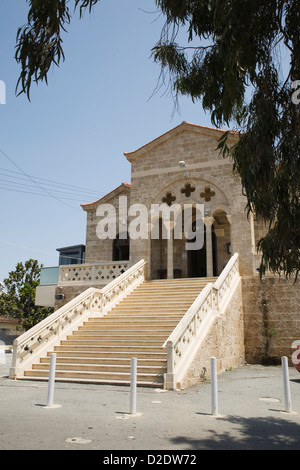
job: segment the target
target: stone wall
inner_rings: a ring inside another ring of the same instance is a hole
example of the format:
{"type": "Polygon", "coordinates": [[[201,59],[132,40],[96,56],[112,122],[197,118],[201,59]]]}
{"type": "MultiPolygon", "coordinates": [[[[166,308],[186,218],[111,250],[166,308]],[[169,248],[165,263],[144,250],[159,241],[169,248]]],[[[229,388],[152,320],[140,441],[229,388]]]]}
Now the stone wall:
{"type": "MultiPolygon", "coordinates": [[[[136,151],[124,154],[131,163],[131,203],[143,204],[150,210],[151,204],[162,204],[162,200],[169,191],[175,199],[175,204],[191,203],[196,204],[204,204],[206,216],[213,217],[220,211],[228,215],[230,222],[226,235],[228,239],[230,234],[232,253],[238,252],[240,256],[240,269],[242,275],[251,275],[253,271],[253,260],[251,230],[251,226],[245,211],[246,199],[243,195],[240,179],[233,172],[232,162],[228,159],[223,159],[216,149],[222,132],[207,128],[183,123],[181,125],[136,151]],[[191,184],[195,189],[190,197],[186,197],[182,192],[186,183],[191,184]],[[206,200],[201,194],[208,188],[215,193],[210,200],[206,200]],[[179,165],[179,161],[185,161],[187,165],[187,173],[183,172],[179,165]]],[[[135,263],[140,259],[148,260],[147,270],[147,277],[151,277],[151,244],[149,240],[131,240],[131,262],[135,263]]],[[[219,262],[224,264],[226,251],[224,251],[219,262]]],[[[234,143],[235,136],[231,135],[229,140],[234,143]]]]}
{"type": "Polygon", "coordinates": [[[243,301],[245,332],[245,355],[247,363],[279,364],[282,356],[287,356],[291,363],[291,357],[293,350],[290,345],[296,340],[300,340],[300,297],[299,280],[295,285],[294,281],[272,276],[266,276],[262,280],[258,277],[246,277],[242,279],[243,293],[243,301]]]}
{"type": "Polygon", "coordinates": [[[106,284],[99,285],[101,284],[94,285],[90,285],[62,286],[56,287],[55,295],[63,295],[63,299],[61,300],[55,300],[54,310],[56,311],[57,310],[82,293],[89,288],[92,287],[99,289],[102,289],[105,285],[106,284]]]}
{"type": "Polygon", "coordinates": [[[128,208],[130,204],[130,185],[126,184],[122,184],[113,191],[98,201],[90,204],[86,204],[82,206],[87,213],[86,240],[85,263],[100,263],[104,261],[113,261],[113,240],[108,238],[106,239],[100,239],[97,234],[97,226],[100,220],[108,216],[103,214],[103,217],[97,217],[97,211],[99,205],[111,204],[115,209],[116,217],[116,233],[118,236],[119,230],[119,200],[120,196],[127,196],[128,208]]]}
{"type": "Polygon", "coordinates": [[[183,388],[191,386],[202,381],[207,380],[210,376],[210,363],[211,357],[217,357],[217,368],[218,372],[223,372],[231,368],[237,367],[244,363],[245,359],[244,336],[243,307],[242,309],[242,285],[240,281],[233,296],[225,312],[221,317],[216,319],[210,331],[200,347],[188,371],[180,385],[183,388]]]}

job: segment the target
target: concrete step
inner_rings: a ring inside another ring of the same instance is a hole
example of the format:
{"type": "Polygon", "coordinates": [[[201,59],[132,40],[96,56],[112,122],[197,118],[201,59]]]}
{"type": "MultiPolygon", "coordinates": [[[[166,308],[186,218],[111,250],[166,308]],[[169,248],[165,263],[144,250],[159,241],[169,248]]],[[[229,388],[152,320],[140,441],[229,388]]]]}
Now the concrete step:
{"type": "MultiPolygon", "coordinates": [[[[56,372],[56,379],[79,379],[99,381],[106,383],[107,381],[117,383],[120,381],[130,383],[130,373],[110,372],[77,371],[64,370],[60,370],[56,372]]],[[[163,378],[160,374],[142,373],[137,372],[137,380],[141,383],[145,382],[149,384],[153,384],[153,383],[163,385],[163,378]]],[[[49,372],[47,369],[41,370],[36,370],[32,369],[24,372],[25,378],[38,378],[36,377],[47,379],[48,381],[49,372]]]]}
{"type": "Polygon", "coordinates": [[[112,342],[119,341],[123,342],[124,341],[129,342],[133,341],[135,343],[146,342],[151,341],[158,341],[162,344],[167,338],[169,336],[164,333],[155,332],[155,335],[150,333],[147,334],[136,331],[135,333],[130,331],[125,331],[121,332],[107,332],[107,334],[103,334],[102,332],[88,334],[80,332],[77,334],[74,333],[73,335],[67,336],[67,340],[75,341],[73,340],[85,341],[89,342],[92,341],[110,343],[112,342]]]}
{"type": "Polygon", "coordinates": [[[144,332],[151,331],[160,331],[164,332],[166,331],[173,330],[177,324],[176,320],[170,323],[166,322],[158,324],[150,325],[147,322],[136,324],[136,322],[126,322],[114,324],[113,322],[109,323],[101,324],[85,325],[80,327],[74,334],[78,332],[100,332],[102,331],[105,335],[105,332],[118,331],[141,331],[142,327],[144,332]]]}
{"type": "MultiPolygon", "coordinates": [[[[56,363],[56,371],[72,371],[79,372],[86,371],[100,373],[98,372],[113,373],[118,373],[122,374],[126,373],[130,374],[131,370],[131,365],[111,364],[89,364],[67,363],[56,363]]],[[[166,373],[166,366],[143,366],[139,365],[137,368],[137,374],[153,374],[158,375],[166,373]]],[[[43,363],[33,364],[33,370],[37,371],[47,371],[49,375],[49,365],[43,363]]]]}
{"type": "MultiPolygon", "coordinates": [[[[86,357],[75,355],[73,357],[69,356],[60,356],[60,355],[56,357],[56,364],[73,364],[80,365],[78,364],[107,365],[113,365],[130,366],[131,360],[131,355],[126,358],[122,356],[118,357],[104,357],[102,356],[98,357],[90,356],[86,357]]],[[[157,359],[152,356],[148,358],[138,358],[138,367],[143,366],[166,367],[167,362],[166,358],[157,359]]],[[[50,364],[50,356],[41,359],[41,363],[38,365],[45,364],[50,364]]]]}
{"type": "Polygon", "coordinates": [[[93,346],[97,346],[115,347],[130,346],[134,347],[145,346],[156,346],[161,347],[164,341],[157,339],[149,339],[145,340],[141,339],[135,339],[134,342],[130,339],[126,339],[106,340],[105,339],[93,340],[68,339],[61,341],[61,345],[77,345],[81,347],[84,346],[92,347],[93,346]]]}
{"type": "MultiPolygon", "coordinates": [[[[112,329],[104,329],[102,328],[90,330],[86,329],[73,332],[72,336],[81,338],[85,337],[91,339],[94,337],[101,337],[108,338],[118,336],[125,335],[129,337],[136,338],[137,336],[141,336],[141,331],[138,327],[137,329],[126,327],[120,327],[112,329]]],[[[168,336],[169,332],[173,331],[172,327],[167,327],[163,329],[159,327],[152,326],[148,326],[143,329],[142,335],[147,337],[148,336],[152,337],[155,335],[162,337],[168,336]]]]}
{"type": "MultiPolygon", "coordinates": [[[[149,360],[154,361],[161,360],[165,361],[167,357],[166,351],[160,349],[152,351],[145,350],[141,351],[127,351],[123,350],[119,351],[113,350],[108,351],[104,349],[103,351],[87,350],[79,350],[77,347],[75,350],[70,348],[62,349],[55,349],[57,360],[61,358],[67,358],[90,359],[94,360],[98,358],[106,360],[120,359],[129,360],[134,356],[139,360],[149,360]]],[[[41,360],[50,360],[51,352],[48,352],[46,358],[42,358],[41,360]]]]}
{"type": "Polygon", "coordinates": [[[159,346],[151,345],[140,345],[124,344],[120,345],[120,344],[115,345],[109,344],[100,345],[90,344],[81,344],[80,342],[76,344],[71,344],[67,341],[66,344],[57,346],[54,348],[54,352],[61,351],[75,351],[100,352],[110,352],[110,351],[123,353],[127,352],[131,354],[136,354],[140,352],[150,353],[163,351],[161,343],[159,346]]]}
{"type": "Polygon", "coordinates": [[[130,385],[131,360],[134,356],[138,360],[137,385],[162,387],[167,367],[167,352],[162,346],[201,291],[208,282],[215,282],[215,278],[207,279],[195,278],[193,279],[160,280],[146,281],[138,287],[103,317],[94,315],[58,345],[29,370],[25,371],[24,378],[30,380],[48,380],[51,352],[56,352],[56,381],[95,383],[126,385],[130,385]]]}

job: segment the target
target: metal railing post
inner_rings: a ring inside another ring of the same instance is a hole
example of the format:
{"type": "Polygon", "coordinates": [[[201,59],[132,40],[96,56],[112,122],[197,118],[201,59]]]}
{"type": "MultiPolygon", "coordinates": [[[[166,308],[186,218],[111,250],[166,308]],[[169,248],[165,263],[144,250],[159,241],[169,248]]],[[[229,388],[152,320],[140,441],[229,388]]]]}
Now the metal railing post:
{"type": "Polygon", "coordinates": [[[130,392],[130,414],[135,414],[136,412],[136,398],[137,378],[137,359],[132,357],[131,362],[131,373],[130,392]]]}
{"type": "Polygon", "coordinates": [[[217,373],[217,360],[214,356],[211,359],[211,397],[212,415],[217,417],[218,413],[218,394],[217,373]]]}
{"type": "Polygon", "coordinates": [[[289,376],[288,365],[288,361],[287,357],[283,356],[281,360],[282,364],[283,377],[284,393],[285,406],[285,410],[287,413],[291,413],[292,411],[291,398],[290,391],[289,376]]]}
{"type": "Polygon", "coordinates": [[[57,354],[53,353],[51,354],[50,363],[49,373],[48,392],[47,403],[47,407],[51,407],[53,406],[54,388],[55,379],[56,359],[56,355],[57,354]]]}

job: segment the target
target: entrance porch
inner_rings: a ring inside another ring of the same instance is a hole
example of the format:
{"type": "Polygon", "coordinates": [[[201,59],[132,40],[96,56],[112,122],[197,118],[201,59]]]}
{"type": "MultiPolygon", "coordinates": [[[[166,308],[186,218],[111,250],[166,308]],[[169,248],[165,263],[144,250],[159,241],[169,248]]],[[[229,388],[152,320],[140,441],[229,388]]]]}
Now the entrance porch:
{"type": "MultiPolygon", "coordinates": [[[[181,237],[178,237],[178,228],[176,229],[176,220],[168,223],[168,236],[163,237],[163,222],[161,218],[157,221],[159,232],[159,238],[150,240],[151,279],[195,278],[196,277],[217,277],[223,270],[231,256],[231,241],[230,216],[223,210],[216,210],[212,216],[207,216],[200,219],[196,217],[195,210],[190,226],[189,234],[195,234],[198,229],[198,236],[201,240],[194,244],[195,239],[187,238],[187,234],[182,228],[181,233],[181,237]],[[198,227],[196,227],[198,221],[198,227]]],[[[184,219],[181,217],[180,222],[184,219]]]]}

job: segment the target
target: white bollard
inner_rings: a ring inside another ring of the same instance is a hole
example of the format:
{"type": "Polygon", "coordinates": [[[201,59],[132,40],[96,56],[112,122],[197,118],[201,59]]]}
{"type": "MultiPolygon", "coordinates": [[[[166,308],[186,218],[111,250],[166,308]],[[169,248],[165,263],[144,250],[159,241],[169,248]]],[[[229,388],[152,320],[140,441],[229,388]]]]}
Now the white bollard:
{"type": "Polygon", "coordinates": [[[212,415],[217,417],[218,413],[218,394],[217,373],[217,360],[214,356],[211,359],[211,397],[212,415]]]}
{"type": "Polygon", "coordinates": [[[283,356],[281,360],[282,364],[283,377],[284,389],[285,410],[288,413],[292,413],[291,397],[290,392],[289,374],[288,365],[288,361],[287,357],[283,356]]]}
{"type": "Polygon", "coordinates": [[[49,373],[48,392],[47,403],[47,407],[53,407],[54,386],[55,379],[56,359],[56,355],[57,354],[53,353],[51,354],[50,363],[49,373]]]}
{"type": "Polygon", "coordinates": [[[131,362],[131,373],[130,392],[130,414],[135,414],[136,412],[136,397],[137,377],[137,359],[132,357],[131,362]]]}

